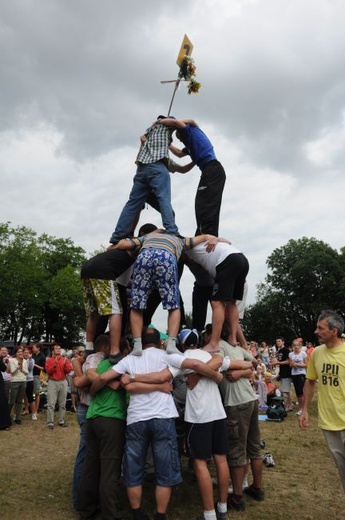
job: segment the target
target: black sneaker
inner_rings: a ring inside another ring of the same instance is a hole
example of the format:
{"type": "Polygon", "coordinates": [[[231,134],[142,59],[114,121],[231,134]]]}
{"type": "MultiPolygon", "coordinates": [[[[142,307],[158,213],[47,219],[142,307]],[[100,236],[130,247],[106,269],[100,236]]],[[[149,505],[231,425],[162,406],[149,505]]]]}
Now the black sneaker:
{"type": "Polygon", "coordinates": [[[122,353],[120,353],[116,354],[110,355],[108,359],[111,364],[114,365],[118,363],[124,357],[122,353]]]}
{"type": "Polygon", "coordinates": [[[254,499],[258,501],[263,501],[264,499],[264,490],[256,488],[255,488],[253,484],[252,484],[244,489],[244,493],[245,493],[254,499]]]}
{"type": "Polygon", "coordinates": [[[235,497],[233,493],[229,494],[228,493],[227,504],[228,510],[234,510],[241,511],[245,511],[245,503],[243,498],[238,499],[236,498],[235,497]]]}

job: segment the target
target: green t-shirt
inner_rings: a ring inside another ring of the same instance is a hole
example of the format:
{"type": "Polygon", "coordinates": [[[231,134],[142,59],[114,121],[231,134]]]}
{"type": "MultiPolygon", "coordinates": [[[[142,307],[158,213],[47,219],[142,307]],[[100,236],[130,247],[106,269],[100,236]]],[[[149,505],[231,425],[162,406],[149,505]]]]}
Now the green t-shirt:
{"type": "MultiPolygon", "coordinates": [[[[98,417],[104,417],[125,420],[126,418],[126,393],[124,389],[120,389],[115,391],[106,386],[100,390],[91,401],[87,414],[87,419],[92,419],[98,417]]],[[[97,373],[101,374],[109,370],[112,366],[108,359],[107,359],[100,362],[97,369],[97,373]]]]}

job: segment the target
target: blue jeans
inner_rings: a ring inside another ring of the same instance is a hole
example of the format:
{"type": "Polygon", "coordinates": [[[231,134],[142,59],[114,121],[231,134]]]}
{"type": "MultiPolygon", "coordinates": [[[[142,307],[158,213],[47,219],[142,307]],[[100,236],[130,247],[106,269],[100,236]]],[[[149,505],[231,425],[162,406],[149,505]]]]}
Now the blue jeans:
{"type": "Polygon", "coordinates": [[[162,218],[163,225],[167,232],[171,234],[178,234],[178,229],[175,222],[171,201],[171,191],[170,174],[164,162],[158,160],[158,162],[146,164],[139,163],[136,174],[133,181],[133,186],[129,198],[120,215],[116,228],[111,237],[110,242],[115,242],[130,235],[133,230],[133,226],[137,213],[142,209],[151,190],[153,190],[158,201],[162,218]]]}
{"type": "Polygon", "coordinates": [[[80,436],[78,452],[75,460],[73,478],[72,499],[73,507],[76,508],[78,499],[79,491],[79,487],[85,455],[86,445],[86,428],[87,424],[86,419],[86,415],[88,410],[88,406],[79,404],[77,408],[77,421],[80,427],[80,436]]]}
{"type": "Polygon", "coordinates": [[[126,439],[124,463],[125,485],[129,487],[143,485],[146,456],[149,445],[151,445],[155,469],[156,484],[159,486],[169,487],[177,484],[183,481],[181,477],[175,425],[175,421],[172,417],[168,419],[156,418],[145,421],[141,421],[128,425],[126,429],[126,439]]]}

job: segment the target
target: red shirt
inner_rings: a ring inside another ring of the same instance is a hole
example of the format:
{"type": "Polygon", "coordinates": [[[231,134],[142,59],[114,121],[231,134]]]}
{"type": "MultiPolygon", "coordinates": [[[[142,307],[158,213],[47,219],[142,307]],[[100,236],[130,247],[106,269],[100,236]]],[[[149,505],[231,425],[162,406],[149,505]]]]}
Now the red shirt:
{"type": "Polygon", "coordinates": [[[68,358],[61,356],[56,357],[54,356],[46,360],[45,369],[50,379],[57,381],[65,380],[67,374],[72,371],[72,366],[71,362],[68,358]]]}

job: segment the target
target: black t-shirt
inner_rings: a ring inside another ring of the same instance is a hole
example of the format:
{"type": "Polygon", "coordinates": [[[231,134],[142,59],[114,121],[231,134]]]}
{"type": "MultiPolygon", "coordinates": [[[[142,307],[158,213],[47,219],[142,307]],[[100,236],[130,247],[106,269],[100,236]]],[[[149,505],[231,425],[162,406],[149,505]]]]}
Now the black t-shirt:
{"type": "MultiPolygon", "coordinates": [[[[37,355],[35,354],[32,356],[34,360],[35,364],[39,365],[39,366],[43,367],[43,371],[44,370],[46,359],[46,358],[43,353],[38,353],[37,355]]],[[[40,375],[41,370],[38,368],[34,366],[33,371],[33,375],[35,376],[40,375]]]]}
{"type": "Polygon", "coordinates": [[[95,279],[114,280],[128,269],[134,262],[135,258],[126,251],[120,250],[110,250],[98,254],[85,262],[82,267],[81,272],[81,279],[88,279],[93,278],[95,279]]]}
{"type": "MultiPolygon", "coordinates": [[[[289,348],[284,346],[284,347],[278,350],[277,355],[277,359],[279,362],[288,360],[290,351],[289,348]]],[[[291,376],[291,368],[289,364],[285,365],[279,365],[279,374],[280,378],[290,378],[291,376]]]]}

